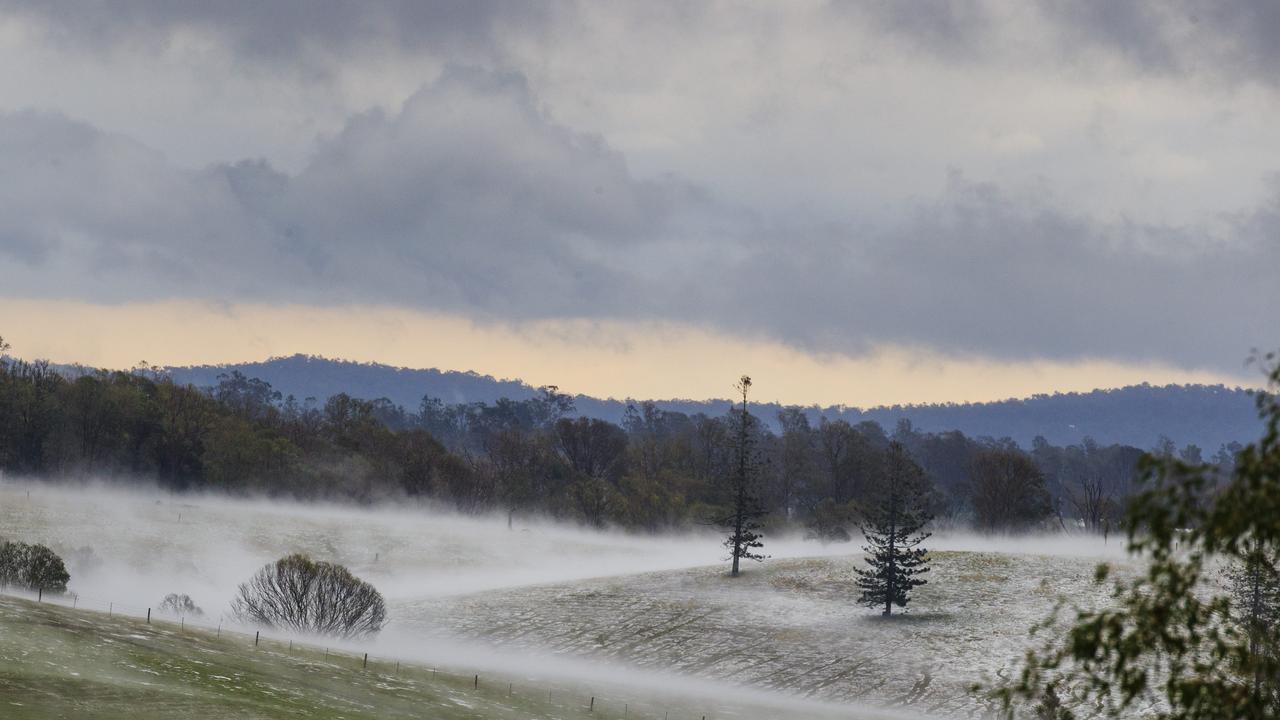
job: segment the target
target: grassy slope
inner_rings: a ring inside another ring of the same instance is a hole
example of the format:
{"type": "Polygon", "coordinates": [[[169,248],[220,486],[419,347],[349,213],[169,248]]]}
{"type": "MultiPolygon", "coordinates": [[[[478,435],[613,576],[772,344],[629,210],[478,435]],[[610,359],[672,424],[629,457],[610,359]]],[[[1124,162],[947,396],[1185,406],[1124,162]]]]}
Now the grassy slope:
{"type": "Polygon", "coordinates": [[[403,622],[432,621],[464,637],[482,638],[500,645],[544,648],[570,655],[602,656],[640,666],[741,683],[833,702],[861,701],[881,706],[907,708],[948,717],[982,716],[990,707],[967,690],[971,684],[1015,671],[1033,624],[1045,618],[1060,595],[1089,607],[1106,602],[1108,587],[1093,584],[1093,559],[968,552],[935,552],[928,584],[915,591],[910,613],[887,620],[857,604],[854,568],[862,564],[858,556],[773,561],[751,566],[741,578],[729,579],[720,567],[627,576],[420,601],[395,609],[403,622]]]}
{"type": "Polygon", "coordinates": [[[130,718],[353,718],[569,718],[587,715],[584,708],[547,701],[546,696],[508,696],[506,683],[484,682],[474,691],[470,677],[433,675],[429,669],[389,666],[371,661],[368,670],[361,669],[361,658],[299,649],[266,642],[256,649],[246,636],[187,629],[164,623],[149,625],[140,620],[0,597],[0,718],[130,718]]]}

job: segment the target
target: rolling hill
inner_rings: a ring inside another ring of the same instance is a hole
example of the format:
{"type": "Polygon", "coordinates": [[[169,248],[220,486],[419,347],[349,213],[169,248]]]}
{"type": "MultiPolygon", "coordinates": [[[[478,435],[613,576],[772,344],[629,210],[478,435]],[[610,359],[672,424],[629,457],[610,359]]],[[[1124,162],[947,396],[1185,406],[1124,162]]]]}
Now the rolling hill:
{"type": "MultiPolygon", "coordinates": [[[[1201,385],[1142,385],[1080,393],[1057,393],[982,403],[886,406],[864,409],[837,405],[805,408],[811,418],[845,419],[852,423],[873,420],[889,430],[905,419],[924,432],[958,430],[970,436],[1009,437],[1028,448],[1037,435],[1055,444],[1072,444],[1090,436],[1103,444],[1120,443],[1150,449],[1165,435],[1181,445],[1194,442],[1209,454],[1225,443],[1250,441],[1258,430],[1253,400],[1246,389],[1201,385]]],[[[407,368],[296,355],[250,363],[166,368],[175,380],[200,386],[216,385],[219,375],[233,371],[264,380],[284,394],[321,401],[339,392],[368,399],[386,397],[412,412],[425,394],[452,403],[492,402],[500,398],[523,399],[533,396],[538,390],[525,382],[465,372],[407,368]]],[[[627,401],[578,395],[575,399],[579,414],[619,422],[626,409],[627,401]]],[[[668,399],[654,401],[660,409],[685,413],[724,414],[730,401],[723,399],[700,400],[668,399]]],[[[772,423],[780,407],[776,402],[757,405],[757,413],[772,423]]]]}

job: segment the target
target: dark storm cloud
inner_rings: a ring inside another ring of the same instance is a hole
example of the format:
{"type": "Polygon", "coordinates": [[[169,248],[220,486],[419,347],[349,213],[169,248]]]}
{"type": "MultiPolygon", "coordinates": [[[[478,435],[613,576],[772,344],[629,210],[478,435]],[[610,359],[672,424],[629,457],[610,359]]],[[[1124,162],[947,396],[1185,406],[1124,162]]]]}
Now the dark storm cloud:
{"type": "MultiPolygon", "coordinates": [[[[472,62],[504,59],[506,36],[547,39],[581,15],[581,3],[570,0],[507,2],[500,0],[277,0],[273,2],[173,0],[0,0],[0,12],[34,21],[67,48],[164,47],[176,32],[195,31],[212,34],[243,59],[322,65],[360,49],[389,46],[472,62]]],[[[1040,53],[1070,63],[1095,50],[1113,54],[1148,72],[1206,75],[1212,78],[1277,83],[1275,69],[1280,56],[1280,4],[1269,0],[1038,0],[1028,3],[981,0],[922,0],[918,2],[887,2],[883,0],[830,0],[832,16],[869,24],[907,44],[909,52],[923,52],[946,57],[990,58],[1013,48],[1040,53]],[[1039,47],[1040,36],[1053,46],[1039,47]]],[[[692,24],[716,23],[717,12],[702,12],[688,3],[647,2],[616,8],[620,15],[658,5],[692,24]]],[[[734,7],[733,16],[748,16],[761,8],[746,4],[734,7]]]]}
{"type": "MultiPolygon", "coordinates": [[[[160,59],[210,73],[210,84],[263,66],[303,68],[310,75],[263,86],[262,107],[228,105],[233,113],[263,116],[246,134],[311,119],[315,104],[273,114],[271,92],[320,87],[321,105],[331,102],[330,70],[368,62],[350,83],[377,83],[384,50],[434,58],[447,69],[394,110],[335,111],[326,135],[289,161],[228,160],[195,171],[153,149],[147,131],[171,126],[162,106],[134,139],[98,128],[128,126],[132,107],[96,118],[98,90],[86,91],[89,123],[37,111],[0,114],[0,295],[110,301],[176,298],[329,304],[384,303],[506,322],[572,317],[677,321],[774,339],[819,352],[859,353],[888,342],[1001,358],[1153,360],[1233,370],[1250,347],[1276,341],[1263,320],[1280,301],[1280,187],[1258,208],[1160,225],[1169,201],[1140,221],[1104,220],[1001,172],[1031,168],[1117,192],[1119,214],[1150,185],[1222,191],[1222,208],[1238,203],[1256,168],[1233,157],[1241,140],[1177,114],[1183,100],[1203,100],[1203,80],[1276,84],[1280,49],[1280,3],[1177,0],[1170,2],[835,2],[814,16],[785,4],[580,6],[570,2],[208,2],[141,0],[66,3],[0,0],[0,9],[74,61],[109,64],[125,54],[129,73],[160,59]],[[1157,100],[1151,116],[1172,115],[1171,130],[1139,114],[1093,165],[1071,138],[1071,117],[1149,107],[1139,88],[1089,103],[1076,99],[1099,67],[1127,77],[1196,78],[1157,100]],[[954,82],[956,65],[979,87],[1001,87],[1002,73],[1029,74],[1043,97],[966,107],[892,133],[913,111],[906,95],[929,96],[954,82]],[[816,66],[847,80],[864,60],[912,70],[884,96],[850,104],[790,102],[837,95],[824,83],[805,89],[808,76],[770,73],[812,49],[816,66]],[[921,198],[948,163],[986,162],[1005,137],[1023,138],[1025,161],[988,164],[999,185],[953,176],[943,191],[921,198]],[[702,147],[738,133],[736,122],[759,94],[779,105],[775,123],[739,144],[702,147]],[[626,139],[649,172],[639,174],[600,133],[581,131],[557,118],[538,93],[557,99],[578,125],[626,139]],[[836,200],[807,209],[805,193],[840,194],[846,187],[869,188],[862,217],[836,200]],[[692,157],[705,187],[663,173],[680,154],[692,157]],[[735,165],[729,148],[749,157],[756,142],[789,162],[735,165]],[[806,124],[825,114],[852,119],[849,134],[806,124]],[[200,36],[192,53],[164,59],[163,51],[189,34],[200,36]],[[818,39],[810,49],[769,43],[781,36],[818,39]],[[1062,75],[1070,76],[1060,106],[1052,103],[1062,75]],[[619,41],[605,50],[582,39],[596,36],[619,41]],[[744,186],[755,207],[726,193],[744,186]],[[779,33],[759,32],[763,20],[779,20],[779,33]],[[877,123],[876,109],[904,108],[877,123]]],[[[385,66],[410,78],[385,95],[400,98],[419,83],[419,68],[395,58],[385,66]]],[[[196,89],[191,109],[239,96],[196,89]]],[[[198,145],[220,116],[167,147],[198,145]]],[[[1260,104],[1223,105],[1221,114],[1241,116],[1260,104]]]]}
{"type": "Polygon", "coordinates": [[[1163,75],[1197,75],[1212,80],[1251,81],[1274,86],[1280,79],[1275,70],[1280,59],[1280,4],[1269,0],[1138,0],[1120,3],[1113,0],[1037,0],[1031,4],[969,0],[895,3],[870,0],[832,0],[831,7],[842,16],[857,18],[907,42],[911,48],[949,59],[992,60],[1033,49],[1043,61],[1086,65],[1089,54],[1099,52],[1120,58],[1142,72],[1163,75]],[[1005,22],[1011,10],[1019,11],[1021,22],[1005,22]],[[1035,44],[1041,36],[1050,44],[1042,47],[1035,44]]]}
{"type": "Polygon", "coordinates": [[[0,12],[34,20],[48,30],[50,39],[64,42],[67,47],[87,46],[98,50],[117,46],[162,48],[177,31],[209,32],[246,58],[295,62],[330,53],[343,54],[370,44],[392,45],[407,49],[429,49],[446,54],[490,55],[500,47],[495,35],[506,25],[530,32],[541,28],[555,2],[505,2],[501,0],[379,0],[375,1],[331,0],[224,0],[216,3],[193,0],[0,0],[0,12]]]}
{"type": "Polygon", "coordinates": [[[1030,195],[1016,195],[954,175],[941,198],[917,202],[894,221],[872,229],[847,221],[781,221],[708,199],[708,194],[675,180],[639,181],[603,139],[555,123],[520,76],[453,67],[394,113],[372,112],[353,118],[297,175],[287,175],[258,160],[185,171],[136,142],[58,116],[21,112],[0,119],[0,283],[7,295],[101,300],[203,298],[233,302],[384,303],[506,321],[568,317],[671,320],[777,339],[814,351],[857,353],[889,341],[985,356],[1146,359],[1231,369],[1251,346],[1273,339],[1260,311],[1280,303],[1274,272],[1280,265],[1280,206],[1275,203],[1220,219],[1216,236],[1204,228],[1100,224],[1030,195]]]}
{"type": "Polygon", "coordinates": [[[992,185],[970,182],[956,174],[941,198],[918,206],[893,227],[871,232],[836,227],[774,228],[787,242],[763,244],[722,273],[725,279],[748,279],[734,292],[707,295],[696,289],[676,304],[707,308],[706,321],[748,332],[767,326],[770,334],[809,349],[857,352],[887,342],[943,348],[952,352],[1017,359],[1086,357],[1169,362],[1237,370],[1251,347],[1274,341],[1274,328],[1260,309],[1280,304],[1280,285],[1273,280],[1280,261],[1280,191],[1267,206],[1224,219],[1226,238],[1212,236],[1204,229],[1123,224],[1106,226],[1029,197],[1010,197],[992,185]]]}

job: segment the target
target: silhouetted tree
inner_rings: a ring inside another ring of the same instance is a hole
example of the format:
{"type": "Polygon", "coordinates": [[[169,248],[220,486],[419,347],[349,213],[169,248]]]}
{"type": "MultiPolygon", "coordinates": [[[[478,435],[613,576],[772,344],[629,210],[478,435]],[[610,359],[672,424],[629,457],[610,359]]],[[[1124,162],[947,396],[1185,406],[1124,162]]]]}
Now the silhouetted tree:
{"type": "Polygon", "coordinates": [[[571,491],[577,507],[583,518],[593,525],[599,526],[603,524],[623,470],[627,446],[627,435],[620,427],[599,419],[582,417],[575,419],[562,418],[555,423],[556,450],[574,474],[571,491]]]}
{"type": "Polygon", "coordinates": [[[292,554],[263,567],[247,582],[241,585],[232,606],[232,613],[243,622],[319,634],[350,638],[376,634],[386,622],[385,602],[379,592],[370,584],[356,577],[344,566],[321,561],[314,561],[302,554],[292,554]]]}
{"type": "Polygon", "coordinates": [[[749,412],[748,394],[752,384],[750,377],[743,375],[735,386],[742,398],[741,408],[734,411],[734,455],[733,466],[729,479],[731,511],[715,519],[717,524],[729,531],[729,535],[724,544],[731,552],[731,575],[737,577],[740,571],[740,561],[744,559],[760,561],[766,557],[754,551],[763,546],[760,520],[766,513],[757,496],[756,483],[759,463],[755,447],[753,419],[749,412]]]}
{"type": "Polygon", "coordinates": [[[809,519],[805,524],[807,531],[804,539],[811,540],[819,540],[823,545],[834,542],[848,542],[852,539],[847,529],[851,519],[851,510],[847,505],[837,504],[832,498],[825,498],[813,508],[809,519]]]}
{"type": "Polygon", "coordinates": [[[972,495],[971,500],[977,527],[989,531],[1020,529],[1039,522],[1051,514],[1052,509],[1043,474],[1030,457],[1014,447],[992,447],[977,454],[972,461],[971,470],[972,495]]]}
{"type": "Polygon", "coordinates": [[[894,605],[905,607],[909,601],[911,590],[928,582],[921,575],[927,572],[927,550],[918,546],[932,534],[922,529],[933,518],[927,511],[929,489],[928,480],[918,465],[910,458],[901,444],[895,441],[890,444],[885,460],[885,477],[866,510],[863,532],[868,544],[864,548],[868,569],[856,569],[861,594],[859,602],[870,607],[883,608],[883,615],[890,616],[894,605]]]}
{"type": "MultiPolygon", "coordinates": [[[[1225,571],[1231,603],[1231,615],[1247,635],[1249,653],[1255,657],[1268,656],[1274,664],[1279,660],[1280,642],[1276,635],[1280,627],[1280,574],[1274,557],[1254,544],[1248,543],[1242,557],[1229,565],[1225,571]]],[[[1258,662],[1252,669],[1253,692],[1258,695],[1266,694],[1272,698],[1272,702],[1280,701],[1280,677],[1267,674],[1264,664],[1258,662]]]]}

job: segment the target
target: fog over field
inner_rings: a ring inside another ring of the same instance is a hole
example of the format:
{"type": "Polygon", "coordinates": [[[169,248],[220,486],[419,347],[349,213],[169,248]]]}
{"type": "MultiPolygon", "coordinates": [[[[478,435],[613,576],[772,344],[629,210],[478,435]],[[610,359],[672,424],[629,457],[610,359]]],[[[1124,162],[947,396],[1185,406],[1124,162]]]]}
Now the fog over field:
{"type": "Polygon", "coordinates": [[[8,535],[48,544],[66,557],[81,607],[154,608],[167,592],[187,593],[208,613],[203,622],[221,624],[237,586],[264,564],[292,551],[342,563],[380,589],[388,602],[389,626],[375,641],[349,646],[399,658],[499,672],[636,695],[671,693],[764,705],[804,700],[804,714],[847,713],[851,701],[862,717],[879,717],[880,706],[935,717],[969,716],[985,708],[966,688],[1008,668],[1025,646],[1027,628],[1044,616],[1060,593],[1088,603],[1104,596],[1089,580],[1098,559],[1125,562],[1121,540],[1057,536],[1011,540],[960,534],[932,538],[935,583],[921,588],[909,614],[895,623],[883,623],[876,612],[856,605],[852,567],[862,561],[858,543],[823,545],[796,537],[767,538],[765,563],[750,565],[742,578],[728,579],[718,536],[696,533],[656,536],[589,531],[519,516],[510,531],[504,517],[469,517],[411,505],[381,505],[362,508],[124,489],[103,484],[49,485],[6,479],[0,486],[0,525],[8,535]]]}

